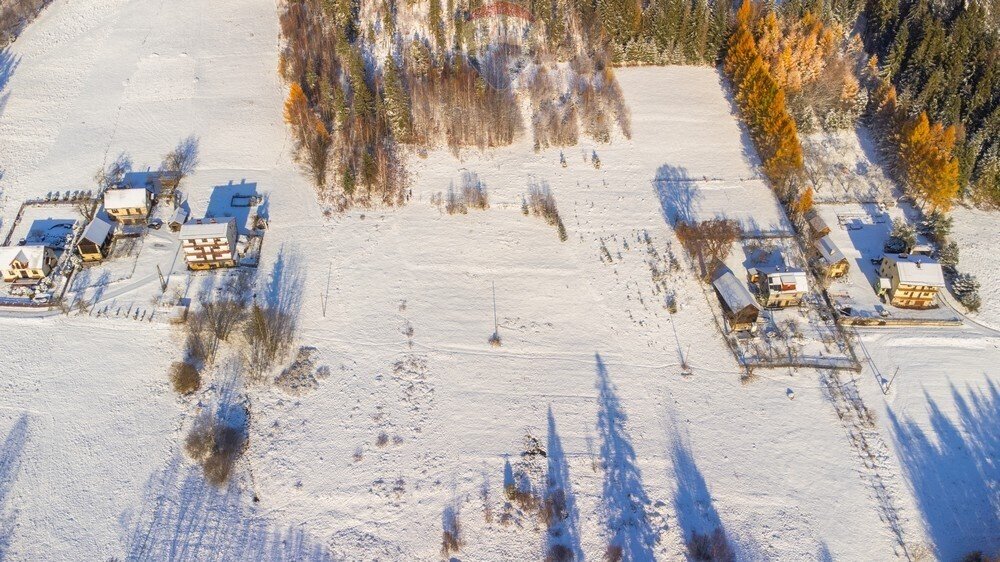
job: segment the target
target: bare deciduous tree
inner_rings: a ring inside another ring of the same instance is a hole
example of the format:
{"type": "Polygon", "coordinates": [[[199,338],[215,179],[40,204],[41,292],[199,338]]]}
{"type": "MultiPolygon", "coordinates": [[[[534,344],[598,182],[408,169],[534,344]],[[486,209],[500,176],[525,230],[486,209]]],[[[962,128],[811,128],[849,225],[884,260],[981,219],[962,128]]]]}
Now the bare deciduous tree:
{"type": "Polygon", "coordinates": [[[698,263],[703,277],[709,276],[718,264],[722,262],[729,253],[733,243],[739,238],[740,232],[739,227],[735,221],[724,219],[713,219],[697,223],[679,222],[675,228],[679,240],[688,252],[698,263]]]}

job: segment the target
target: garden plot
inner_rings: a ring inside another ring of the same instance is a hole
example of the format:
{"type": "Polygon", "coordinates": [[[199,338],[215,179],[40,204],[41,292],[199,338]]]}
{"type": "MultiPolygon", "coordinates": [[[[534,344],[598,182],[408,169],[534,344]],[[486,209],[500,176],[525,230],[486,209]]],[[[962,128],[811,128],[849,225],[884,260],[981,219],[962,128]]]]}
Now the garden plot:
{"type": "Polygon", "coordinates": [[[802,137],[804,162],[807,177],[814,190],[814,198],[817,203],[849,202],[893,202],[892,184],[877,161],[875,147],[869,133],[860,127],[856,130],[833,133],[820,133],[802,137]]]}
{"type": "MultiPolygon", "coordinates": [[[[818,287],[811,286],[800,306],[776,309],[762,309],[755,335],[728,335],[730,343],[744,365],[752,367],[823,366],[850,368],[855,366],[851,354],[826,311],[818,287]]],[[[762,299],[756,286],[748,281],[748,270],[781,266],[803,269],[807,266],[794,239],[745,239],[737,243],[727,258],[725,264],[741,282],[747,283],[752,294],[758,294],[758,302],[762,299]]],[[[720,319],[720,325],[725,325],[714,294],[712,294],[713,309],[720,319]]]]}
{"type": "Polygon", "coordinates": [[[52,249],[57,260],[48,277],[39,284],[27,289],[0,281],[0,295],[4,295],[4,304],[16,305],[33,304],[29,297],[43,294],[42,300],[34,304],[43,305],[62,292],[67,277],[61,273],[68,270],[70,257],[73,253],[73,242],[83,222],[83,218],[76,204],[72,202],[46,203],[30,203],[23,205],[6,235],[9,245],[44,246],[52,249]]]}
{"type": "Polygon", "coordinates": [[[831,282],[828,291],[831,301],[842,314],[860,319],[929,322],[943,322],[958,321],[957,316],[951,308],[944,305],[928,310],[902,309],[882,301],[875,289],[878,278],[878,264],[872,261],[882,258],[884,242],[889,238],[894,220],[905,220],[904,209],[900,207],[886,208],[876,204],[842,203],[816,206],[816,210],[830,228],[830,237],[848,259],[850,267],[847,275],[831,282]]]}

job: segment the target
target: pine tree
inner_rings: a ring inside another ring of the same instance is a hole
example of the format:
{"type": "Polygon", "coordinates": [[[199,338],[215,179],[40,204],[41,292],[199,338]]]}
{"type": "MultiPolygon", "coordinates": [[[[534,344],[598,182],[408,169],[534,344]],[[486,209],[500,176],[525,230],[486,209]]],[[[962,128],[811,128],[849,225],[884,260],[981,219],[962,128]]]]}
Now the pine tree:
{"type": "Polygon", "coordinates": [[[385,108],[385,113],[395,138],[401,142],[408,142],[412,131],[412,118],[409,97],[403,85],[399,71],[393,58],[389,56],[386,60],[383,69],[383,73],[385,108]]]}

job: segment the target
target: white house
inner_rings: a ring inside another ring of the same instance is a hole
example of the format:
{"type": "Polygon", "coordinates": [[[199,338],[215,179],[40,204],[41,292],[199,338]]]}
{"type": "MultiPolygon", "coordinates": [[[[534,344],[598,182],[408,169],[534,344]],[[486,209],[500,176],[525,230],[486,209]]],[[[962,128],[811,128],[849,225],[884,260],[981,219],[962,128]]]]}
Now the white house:
{"type": "Polygon", "coordinates": [[[798,306],[808,290],[808,284],[806,272],[801,269],[779,266],[770,268],[761,268],[760,273],[760,283],[761,293],[764,298],[764,306],[773,308],[782,308],[792,306],[798,306]]]}

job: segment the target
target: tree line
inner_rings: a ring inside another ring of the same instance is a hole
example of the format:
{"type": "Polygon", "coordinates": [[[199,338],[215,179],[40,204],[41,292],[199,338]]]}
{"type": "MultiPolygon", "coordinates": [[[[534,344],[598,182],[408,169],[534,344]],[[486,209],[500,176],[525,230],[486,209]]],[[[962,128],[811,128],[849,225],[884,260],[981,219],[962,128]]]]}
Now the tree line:
{"type": "MultiPolygon", "coordinates": [[[[908,117],[917,136],[926,136],[922,120],[941,125],[942,132],[930,134],[958,159],[958,185],[967,186],[967,193],[975,202],[992,207],[1000,206],[1000,61],[1000,38],[997,33],[998,5],[989,6],[984,0],[932,2],[925,0],[867,0],[863,12],[863,38],[880,85],[884,82],[894,88],[891,101],[901,114],[908,117]]],[[[879,102],[885,102],[890,97],[887,91],[879,102]]]]}
{"type": "Polygon", "coordinates": [[[284,43],[279,70],[290,86],[283,116],[292,129],[300,162],[311,176],[322,197],[340,209],[353,205],[402,204],[408,195],[404,153],[445,147],[457,154],[468,147],[480,150],[512,144],[525,132],[520,96],[529,98],[535,148],[576,145],[581,134],[606,143],[616,134],[630,135],[630,119],[612,68],[611,56],[604,41],[591,42],[580,38],[604,29],[579,17],[579,11],[557,12],[560,3],[530,5],[538,19],[526,8],[509,4],[501,14],[472,0],[430,0],[396,4],[395,0],[290,0],[283,7],[280,19],[284,43]]]}
{"type": "Polygon", "coordinates": [[[13,42],[20,33],[24,26],[31,22],[51,0],[8,0],[0,4],[0,47],[4,47],[13,42]]]}

